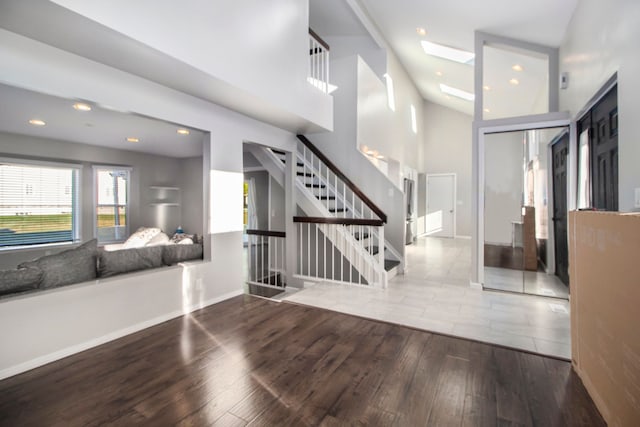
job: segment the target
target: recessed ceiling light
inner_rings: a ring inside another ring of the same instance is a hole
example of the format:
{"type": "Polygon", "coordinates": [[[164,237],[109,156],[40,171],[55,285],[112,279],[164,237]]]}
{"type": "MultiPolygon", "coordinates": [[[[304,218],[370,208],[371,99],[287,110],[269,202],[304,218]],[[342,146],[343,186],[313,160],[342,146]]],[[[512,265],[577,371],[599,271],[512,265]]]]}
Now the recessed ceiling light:
{"type": "Polygon", "coordinates": [[[425,28],[421,27],[417,27],[416,30],[417,34],[421,36],[425,36],[427,32],[425,28]]]}
{"type": "Polygon", "coordinates": [[[87,104],[81,103],[75,103],[77,104],[73,104],[73,108],[79,111],[81,111],[86,112],[91,111],[92,107],[87,104]]]}
{"type": "Polygon", "coordinates": [[[127,137],[126,140],[128,142],[135,143],[139,142],[139,138],[133,137],[127,137]]]}
{"type": "Polygon", "coordinates": [[[517,85],[519,84],[519,80],[518,80],[514,78],[513,78],[509,80],[509,83],[513,85],[517,85]]]}
{"type": "Polygon", "coordinates": [[[472,101],[475,99],[475,95],[460,89],[449,86],[444,84],[440,84],[440,90],[444,93],[448,95],[454,96],[468,101],[472,101]]]}
{"type": "Polygon", "coordinates": [[[484,108],[483,111],[487,113],[491,112],[490,111],[490,109],[486,108],[484,108]]]}
{"type": "Polygon", "coordinates": [[[490,91],[491,89],[491,87],[487,85],[484,85],[483,88],[485,91],[490,91]]]}
{"type": "Polygon", "coordinates": [[[512,68],[514,71],[518,71],[519,72],[523,71],[523,67],[520,65],[518,64],[516,64],[512,66],[512,68]]]}
{"type": "Polygon", "coordinates": [[[443,74],[441,71],[436,71],[436,72],[435,74],[440,77],[444,75],[443,74]]]}
{"type": "Polygon", "coordinates": [[[47,124],[42,120],[38,119],[37,119],[30,119],[29,122],[31,125],[38,126],[43,126],[47,124]]]}
{"type": "Polygon", "coordinates": [[[177,133],[181,135],[189,135],[190,133],[191,132],[187,129],[181,128],[177,130],[177,133]]]}
{"type": "Polygon", "coordinates": [[[384,159],[384,156],[382,155],[377,155],[376,158],[379,159],[384,159]]]}
{"type": "Polygon", "coordinates": [[[472,65],[475,56],[474,53],[455,48],[450,47],[422,40],[421,44],[426,54],[446,59],[457,62],[472,65]]]}

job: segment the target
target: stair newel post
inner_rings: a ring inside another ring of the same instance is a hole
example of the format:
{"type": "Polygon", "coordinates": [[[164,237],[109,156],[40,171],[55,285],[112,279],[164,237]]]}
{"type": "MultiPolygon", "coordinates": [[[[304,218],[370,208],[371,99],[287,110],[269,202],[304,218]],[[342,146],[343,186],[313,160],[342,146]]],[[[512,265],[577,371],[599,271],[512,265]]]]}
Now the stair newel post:
{"type": "Polygon", "coordinates": [[[290,286],[296,287],[300,284],[294,282],[294,277],[296,262],[298,257],[297,252],[297,238],[296,227],[293,219],[296,214],[295,179],[296,179],[297,157],[295,152],[287,151],[286,155],[284,180],[285,200],[285,232],[287,237],[285,239],[285,266],[286,276],[285,283],[290,286]]]}
{"type": "Polygon", "coordinates": [[[384,254],[385,250],[384,245],[385,240],[384,237],[384,223],[378,227],[378,246],[379,248],[377,256],[378,256],[378,263],[380,268],[378,270],[378,275],[380,278],[379,282],[380,287],[386,287],[386,283],[384,283],[383,278],[385,275],[385,263],[384,254]]]}

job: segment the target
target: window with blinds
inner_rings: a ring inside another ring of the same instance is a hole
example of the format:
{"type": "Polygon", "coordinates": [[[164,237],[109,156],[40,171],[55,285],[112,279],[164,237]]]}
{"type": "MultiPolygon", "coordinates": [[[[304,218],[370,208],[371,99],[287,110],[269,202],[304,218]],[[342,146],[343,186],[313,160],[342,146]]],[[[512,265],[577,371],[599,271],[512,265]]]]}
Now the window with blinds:
{"type": "Polygon", "coordinates": [[[95,224],[96,235],[99,243],[110,243],[121,242],[127,239],[129,232],[128,222],[129,206],[129,185],[130,169],[126,168],[117,168],[106,166],[95,166],[94,170],[96,187],[95,224]]]}
{"type": "Polygon", "coordinates": [[[78,239],[78,221],[79,167],[62,166],[45,163],[22,163],[18,161],[0,159],[0,248],[20,247],[43,244],[70,242],[78,239]]]}

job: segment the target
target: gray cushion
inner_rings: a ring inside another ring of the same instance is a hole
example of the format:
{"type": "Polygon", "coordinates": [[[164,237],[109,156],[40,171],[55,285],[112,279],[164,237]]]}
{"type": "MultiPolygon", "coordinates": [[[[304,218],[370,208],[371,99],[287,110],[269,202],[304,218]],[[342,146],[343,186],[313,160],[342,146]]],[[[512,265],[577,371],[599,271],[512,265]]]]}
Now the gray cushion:
{"type": "Polygon", "coordinates": [[[171,265],[184,261],[196,259],[202,259],[203,255],[203,244],[176,244],[174,245],[167,245],[163,247],[163,252],[162,256],[164,264],[171,265]]]}
{"type": "Polygon", "coordinates": [[[159,267],[162,267],[162,246],[148,247],[125,249],[113,251],[101,251],[99,255],[98,266],[98,273],[100,277],[108,277],[124,273],[159,267]]]}
{"type": "Polygon", "coordinates": [[[4,270],[0,271],[0,295],[4,295],[21,292],[37,288],[43,276],[43,272],[38,268],[33,267],[31,268],[24,268],[12,270],[4,270]]]}
{"type": "Polygon", "coordinates": [[[43,273],[39,288],[45,289],[92,280],[96,279],[97,240],[93,239],[74,249],[64,251],[57,254],[45,256],[38,259],[20,264],[17,268],[24,268],[35,267],[40,269],[43,273]]]}

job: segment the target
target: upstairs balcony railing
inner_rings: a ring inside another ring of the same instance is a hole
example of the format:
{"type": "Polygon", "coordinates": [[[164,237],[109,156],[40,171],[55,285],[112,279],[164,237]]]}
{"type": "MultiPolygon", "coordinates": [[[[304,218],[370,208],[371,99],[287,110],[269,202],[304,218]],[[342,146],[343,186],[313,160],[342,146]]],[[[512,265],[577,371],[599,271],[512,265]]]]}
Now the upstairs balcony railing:
{"type": "Polygon", "coordinates": [[[323,92],[329,94],[332,86],[329,83],[329,58],[330,50],[329,45],[316,34],[313,30],[309,29],[309,71],[308,82],[323,92]]]}

